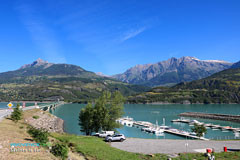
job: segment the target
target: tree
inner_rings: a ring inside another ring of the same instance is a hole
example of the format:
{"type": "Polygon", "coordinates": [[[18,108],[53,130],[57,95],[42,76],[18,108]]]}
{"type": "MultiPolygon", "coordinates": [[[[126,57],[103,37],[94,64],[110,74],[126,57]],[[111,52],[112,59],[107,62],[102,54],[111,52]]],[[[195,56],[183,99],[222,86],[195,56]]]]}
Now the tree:
{"type": "Polygon", "coordinates": [[[200,125],[196,123],[194,123],[194,127],[191,129],[193,133],[194,131],[198,137],[202,137],[203,135],[203,134],[207,133],[207,130],[205,126],[204,125],[200,125]]]}
{"type": "Polygon", "coordinates": [[[94,117],[93,122],[94,120],[94,131],[97,132],[100,130],[105,130],[105,127],[109,119],[109,115],[108,113],[107,106],[111,98],[111,93],[109,92],[103,92],[103,93],[96,101],[96,103],[94,107],[95,111],[94,117]]]}
{"type": "Polygon", "coordinates": [[[108,130],[114,130],[115,128],[119,128],[120,126],[120,124],[115,122],[117,119],[123,116],[124,112],[123,113],[124,98],[120,92],[118,91],[116,91],[112,96],[110,103],[110,104],[107,109],[108,109],[108,115],[109,115],[108,117],[107,124],[105,124],[105,128],[103,129],[108,130]]]}
{"type": "Polygon", "coordinates": [[[86,133],[86,135],[91,135],[94,129],[94,118],[93,120],[94,112],[94,107],[93,109],[92,104],[88,103],[86,107],[82,109],[81,110],[79,114],[79,124],[81,127],[81,131],[86,133]]]}
{"type": "Polygon", "coordinates": [[[112,94],[106,91],[97,99],[94,107],[90,104],[87,105],[86,108],[82,109],[79,115],[79,124],[81,127],[81,131],[85,131],[86,135],[91,135],[92,132],[98,132],[102,130],[113,130],[120,127],[120,124],[115,121],[119,118],[123,116],[123,110],[124,98],[120,92],[118,91],[112,94]]]}
{"type": "Polygon", "coordinates": [[[20,106],[18,103],[16,108],[14,108],[14,110],[11,115],[11,119],[15,122],[17,122],[22,119],[22,109],[21,111],[20,106]]]}

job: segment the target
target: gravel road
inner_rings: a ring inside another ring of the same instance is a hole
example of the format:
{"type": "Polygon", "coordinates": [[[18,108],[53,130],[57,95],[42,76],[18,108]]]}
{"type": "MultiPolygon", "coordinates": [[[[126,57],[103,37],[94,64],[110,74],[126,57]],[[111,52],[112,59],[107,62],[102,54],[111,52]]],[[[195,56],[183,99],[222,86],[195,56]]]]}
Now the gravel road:
{"type": "Polygon", "coordinates": [[[157,139],[159,140],[153,139],[143,139],[133,138],[129,138],[123,142],[112,142],[111,145],[113,147],[130,152],[140,153],[149,154],[161,153],[166,154],[182,153],[187,151],[188,152],[205,152],[207,147],[208,148],[214,148],[215,152],[219,152],[223,151],[223,147],[226,146],[227,148],[236,149],[240,149],[240,141],[211,141],[191,140],[170,140],[162,139],[164,140],[157,139]],[[187,148],[186,146],[187,143],[187,148]]]}

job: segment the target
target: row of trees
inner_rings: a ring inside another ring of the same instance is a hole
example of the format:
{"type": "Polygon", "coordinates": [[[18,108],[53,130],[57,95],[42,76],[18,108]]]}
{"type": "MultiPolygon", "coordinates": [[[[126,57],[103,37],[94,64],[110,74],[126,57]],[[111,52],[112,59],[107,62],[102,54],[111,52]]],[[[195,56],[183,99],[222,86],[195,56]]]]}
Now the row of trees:
{"type": "Polygon", "coordinates": [[[121,117],[124,113],[123,110],[124,98],[120,92],[118,91],[114,92],[113,94],[107,91],[106,91],[96,100],[95,104],[89,103],[88,103],[86,107],[81,110],[79,114],[79,124],[81,127],[81,131],[86,133],[86,135],[90,135],[94,132],[98,132],[102,130],[115,130],[115,128],[119,128],[120,124],[116,123],[116,120],[121,117]]]}

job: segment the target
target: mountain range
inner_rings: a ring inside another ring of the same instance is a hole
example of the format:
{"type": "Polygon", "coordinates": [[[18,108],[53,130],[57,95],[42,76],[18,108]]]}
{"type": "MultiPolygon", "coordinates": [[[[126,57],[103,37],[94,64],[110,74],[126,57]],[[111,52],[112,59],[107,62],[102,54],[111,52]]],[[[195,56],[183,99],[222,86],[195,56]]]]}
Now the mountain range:
{"type": "Polygon", "coordinates": [[[39,59],[30,64],[27,64],[14,71],[0,73],[0,101],[9,101],[13,100],[22,101],[33,101],[37,100],[42,101],[55,100],[59,99],[69,102],[88,102],[98,97],[104,90],[113,91],[119,90],[124,96],[129,97],[127,102],[134,103],[153,103],[157,102],[166,103],[195,103],[240,103],[240,61],[234,64],[223,61],[212,60],[208,61],[204,61],[191,57],[183,57],[178,59],[174,58],[154,64],[140,65],[133,67],[123,74],[114,77],[121,76],[126,78],[123,82],[107,76],[101,73],[96,73],[88,71],[78,66],[69,64],[55,64],[39,59]],[[171,87],[160,87],[151,88],[145,86],[125,83],[125,81],[130,83],[127,78],[132,79],[131,83],[142,84],[150,86],[161,85],[178,84],[171,87]],[[133,78],[129,78],[134,76],[139,78],[133,78]]]}
{"type": "Polygon", "coordinates": [[[188,103],[186,104],[193,103],[240,103],[240,65],[239,67],[240,62],[233,64],[233,66],[229,69],[224,70],[202,79],[189,82],[182,82],[174,86],[169,88],[165,87],[157,87],[153,88],[149,91],[138,94],[134,96],[129,96],[128,102],[133,103],[188,103]]]}
{"type": "Polygon", "coordinates": [[[175,58],[171,58],[165,61],[163,61],[153,64],[137,65],[129,69],[125,72],[121,74],[114,75],[113,78],[128,83],[133,84],[144,85],[153,87],[154,86],[171,86],[181,82],[186,82],[196,80],[207,77],[213,74],[231,67],[232,63],[216,60],[200,60],[196,58],[186,56],[188,57],[175,58]]]}
{"type": "Polygon", "coordinates": [[[69,64],[58,64],[50,63],[41,59],[38,59],[32,63],[23,66],[17,70],[8,72],[0,73],[0,101],[20,100],[37,100],[41,101],[52,100],[57,100],[57,99],[74,102],[82,102],[89,101],[96,98],[100,95],[102,91],[106,90],[111,91],[119,90],[122,94],[126,96],[140,92],[145,91],[150,88],[142,86],[133,85],[121,82],[114,79],[102,76],[97,75],[78,66],[69,64]]]}

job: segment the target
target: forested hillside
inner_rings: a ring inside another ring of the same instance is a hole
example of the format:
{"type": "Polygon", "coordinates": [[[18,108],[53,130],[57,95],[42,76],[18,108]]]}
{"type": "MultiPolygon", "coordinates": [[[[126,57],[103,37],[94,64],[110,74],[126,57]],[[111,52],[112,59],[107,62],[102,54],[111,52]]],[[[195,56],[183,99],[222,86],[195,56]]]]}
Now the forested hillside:
{"type": "Polygon", "coordinates": [[[134,94],[148,90],[150,88],[144,86],[132,85],[115,80],[110,78],[99,76],[92,72],[87,71],[80,67],[75,65],[65,64],[57,64],[49,63],[40,59],[30,64],[22,66],[20,69],[3,73],[0,74],[0,101],[18,101],[29,100],[33,101],[37,100],[41,101],[52,100],[62,100],[72,102],[85,102],[90,101],[96,98],[101,94],[103,90],[111,91],[119,90],[122,94],[126,96],[134,94]]]}
{"type": "Polygon", "coordinates": [[[163,87],[157,87],[147,92],[142,93],[135,96],[130,96],[128,100],[131,103],[240,103],[240,68],[234,69],[228,69],[215,74],[209,77],[203,79],[190,82],[186,82],[180,83],[175,86],[169,88],[163,87]]]}

